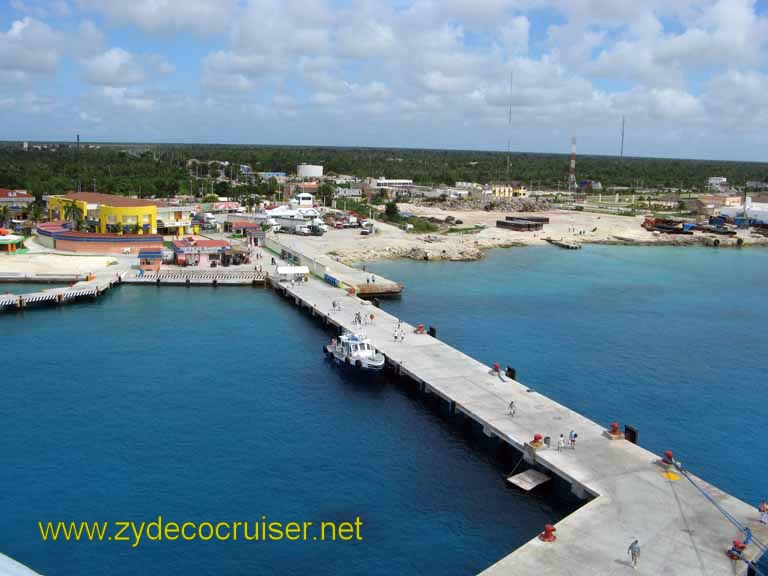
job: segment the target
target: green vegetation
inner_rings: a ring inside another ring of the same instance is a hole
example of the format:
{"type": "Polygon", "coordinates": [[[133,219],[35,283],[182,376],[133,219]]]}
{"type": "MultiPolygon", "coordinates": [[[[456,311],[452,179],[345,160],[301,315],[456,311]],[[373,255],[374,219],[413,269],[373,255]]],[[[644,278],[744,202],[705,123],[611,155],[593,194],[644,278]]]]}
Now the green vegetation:
{"type": "MultiPolygon", "coordinates": [[[[67,144],[54,151],[37,150],[23,151],[18,143],[0,144],[0,187],[26,189],[38,198],[46,194],[56,194],[78,189],[120,194],[163,197],[192,193],[198,196],[213,194],[239,199],[255,194],[271,198],[279,188],[275,180],[253,181],[247,185],[234,186],[217,178],[223,173],[229,178],[236,177],[239,164],[250,165],[254,171],[280,171],[292,173],[300,162],[323,164],[326,174],[349,174],[361,177],[411,178],[418,184],[453,184],[457,181],[474,181],[483,183],[508,177],[523,181],[527,186],[564,189],[567,177],[568,155],[519,153],[511,155],[510,170],[507,174],[507,154],[502,152],[356,148],[264,146],[102,144],[100,149],[90,149],[82,145],[79,151],[67,144]],[[210,161],[230,162],[225,165],[210,161]]],[[[579,156],[577,163],[577,178],[599,180],[605,186],[622,186],[632,190],[642,188],[670,188],[703,189],[709,176],[724,176],[737,185],[749,180],[768,180],[768,163],[687,160],[596,156],[579,156]]],[[[321,200],[332,194],[332,186],[327,185],[318,192],[321,200]]],[[[378,197],[372,203],[384,203],[378,197]]]]}

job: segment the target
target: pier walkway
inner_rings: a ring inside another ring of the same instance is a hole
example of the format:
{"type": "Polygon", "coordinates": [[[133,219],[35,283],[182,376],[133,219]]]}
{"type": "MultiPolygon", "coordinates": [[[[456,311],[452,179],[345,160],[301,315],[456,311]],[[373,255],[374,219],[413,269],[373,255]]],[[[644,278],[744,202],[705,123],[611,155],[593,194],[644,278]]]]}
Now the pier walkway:
{"type": "MultiPolygon", "coordinates": [[[[98,274],[85,280],[79,281],[67,287],[53,288],[35,292],[20,294],[2,294],[2,284],[0,284],[0,311],[7,309],[21,309],[33,304],[49,303],[58,304],[70,303],[83,298],[96,298],[120,281],[122,271],[116,270],[115,272],[107,271],[98,274]]],[[[29,282],[29,277],[24,281],[29,282]]]]}
{"type": "MultiPolygon", "coordinates": [[[[633,573],[627,554],[628,545],[637,537],[643,550],[637,573],[669,576],[746,574],[746,564],[732,562],[724,554],[734,540],[745,536],[682,475],[666,475],[658,464],[659,456],[626,440],[611,440],[604,434],[608,425],[600,425],[509,378],[491,372],[490,368],[427,334],[415,334],[413,326],[403,323],[405,341],[395,341],[393,335],[400,320],[371,304],[312,277],[306,284],[275,284],[275,288],[325,322],[349,330],[362,330],[353,323],[356,312],[375,315],[375,321],[361,328],[394,369],[419,383],[424,393],[437,395],[446,401],[451,411],[457,411],[477,422],[489,436],[495,436],[524,453],[528,461],[569,482],[574,494],[588,500],[582,507],[556,524],[556,542],[545,542],[535,538],[484,571],[485,576],[516,575],[608,575],[633,573]],[[536,433],[556,439],[561,432],[567,436],[571,429],[579,434],[575,450],[532,449],[529,444],[536,433]],[[509,401],[514,401],[517,409],[514,418],[508,414],[509,401]],[[342,311],[333,311],[333,301],[341,303],[342,311]]],[[[768,527],[760,524],[756,508],[702,482],[698,481],[716,501],[763,542],[768,541],[768,527]]],[[[747,549],[748,556],[756,554],[754,542],[747,549]]]]}
{"type": "Polygon", "coordinates": [[[240,285],[261,284],[265,283],[266,272],[252,271],[234,271],[194,270],[190,271],[184,270],[170,270],[164,271],[140,274],[133,272],[126,274],[123,278],[123,283],[140,284],[163,284],[186,285],[240,285]]]}

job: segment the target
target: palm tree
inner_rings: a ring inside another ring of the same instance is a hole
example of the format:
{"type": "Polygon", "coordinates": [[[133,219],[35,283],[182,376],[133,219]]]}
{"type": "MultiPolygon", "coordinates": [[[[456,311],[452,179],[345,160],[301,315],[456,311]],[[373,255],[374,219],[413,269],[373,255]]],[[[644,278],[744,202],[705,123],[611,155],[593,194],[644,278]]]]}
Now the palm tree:
{"type": "Polygon", "coordinates": [[[66,205],[64,212],[64,216],[65,220],[70,220],[73,222],[75,231],[79,231],[82,227],[83,217],[82,212],[79,206],[75,202],[71,202],[66,205]]]}
{"type": "Polygon", "coordinates": [[[39,221],[41,216],[41,209],[40,205],[35,201],[31,206],[31,208],[28,214],[29,219],[35,223],[39,221]]]}
{"type": "Polygon", "coordinates": [[[4,227],[5,227],[8,221],[9,217],[9,210],[8,206],[3,206],[1,207],[0,208],[0,225],[4,227]]]}

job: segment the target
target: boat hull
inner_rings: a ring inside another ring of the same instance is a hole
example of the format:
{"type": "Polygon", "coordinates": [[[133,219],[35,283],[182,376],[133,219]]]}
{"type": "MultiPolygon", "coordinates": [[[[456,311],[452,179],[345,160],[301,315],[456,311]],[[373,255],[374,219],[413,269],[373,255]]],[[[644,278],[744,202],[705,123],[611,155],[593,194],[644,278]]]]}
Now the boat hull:
{"type": "Polygon", "coordinates": [[[334,351],[330,345],[325,345],[324,350],[328,358],[332,360],[336,364],[342,367],[365,372],[377,372],[383,370],[385,363],[385,357],[379,352],[374,358],[362,359],[358,359],[354,360],[350,358],[342,356],[334,351]]]}

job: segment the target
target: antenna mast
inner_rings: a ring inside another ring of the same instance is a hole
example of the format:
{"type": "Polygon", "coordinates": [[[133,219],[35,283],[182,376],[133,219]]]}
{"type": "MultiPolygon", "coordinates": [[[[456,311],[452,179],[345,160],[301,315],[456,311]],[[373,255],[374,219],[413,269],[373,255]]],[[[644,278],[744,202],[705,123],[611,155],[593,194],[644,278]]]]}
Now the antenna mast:
{"type": "Polygon", "coordinates": [[[569,167],[568,187],[571,192],[575,191],[576,187],[576,138],[572,136],[571,143],[571,151],[569,167]]]}
{"type": "Polygon", "coordinates": [[[625,116],[622,116],[621,135],[620,161],[621,160],[623,160],[624,143],[625,129],[625,116]]]}
{"type": "Polygon", "coordinates": [[[510,158],[511,150],[511,133],[512,111],[512,102],[513,80],[513,73],[514,72],[510,71],[510,90],[509,97],[508,120],[508,135],[507,158],[507,172],[506,177],[509,182],[510,173],[511,157],[510,158]]]}

